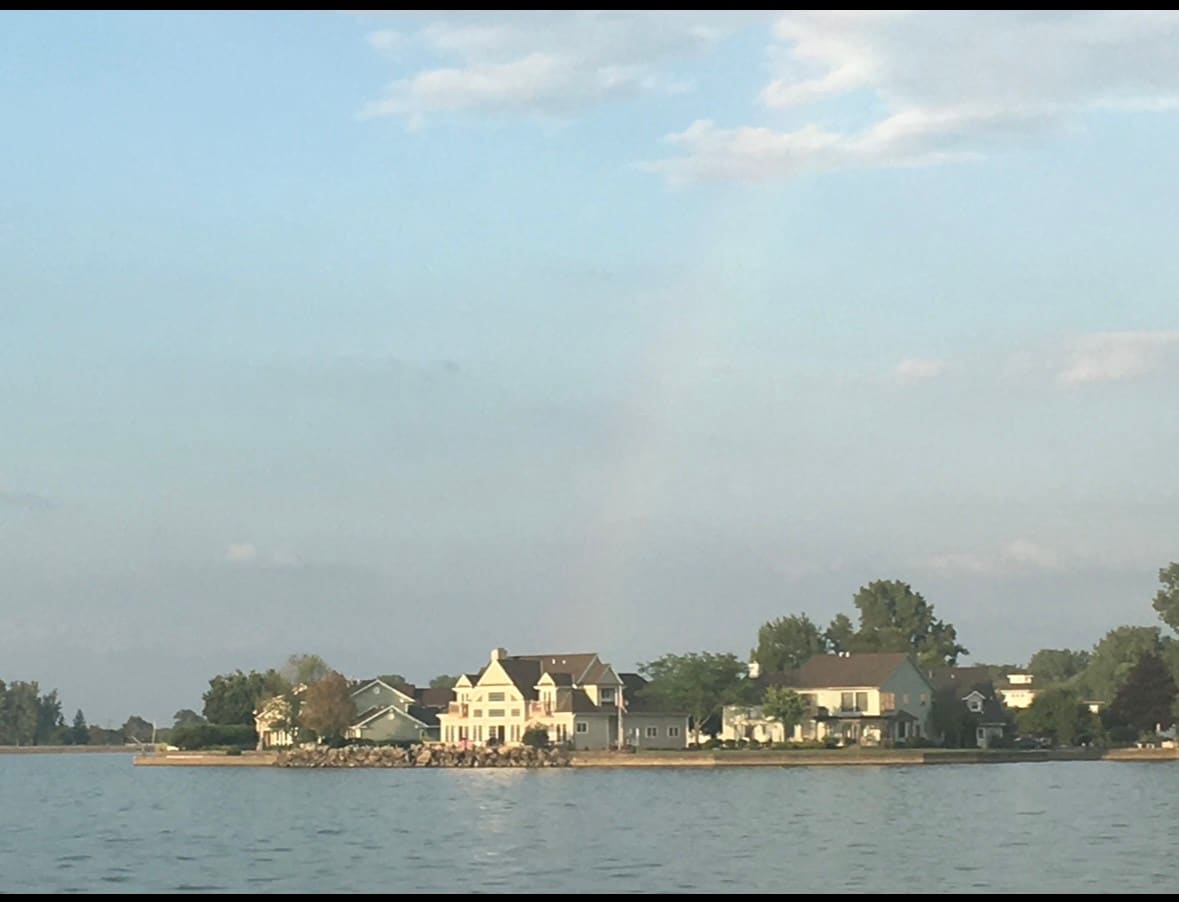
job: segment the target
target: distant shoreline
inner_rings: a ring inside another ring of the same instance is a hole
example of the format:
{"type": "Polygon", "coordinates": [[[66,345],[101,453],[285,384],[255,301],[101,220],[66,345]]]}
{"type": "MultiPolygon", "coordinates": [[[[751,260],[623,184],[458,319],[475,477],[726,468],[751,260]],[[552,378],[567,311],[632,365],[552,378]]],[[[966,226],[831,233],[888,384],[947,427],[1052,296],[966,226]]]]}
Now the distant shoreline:
{"type": "MultiPolygon", "coordinates": [[[[1111,749],[1005,750],[881,749],[808,750],[790,751],[657,752],[628,754],[608,752],[575,752],[570,754],[569,766],[585,768],[696,768],[830,766],[907,766],[1088,761],[1150,762],[1179,761],[1179,749],[1137,748],[1111,749]]],[[[218,752],[166,752],[136,755],[132,764],[140,766],[191,766],[274,767],[277,759],[276,752],[247,752],[241,755],[228,755],[218,752]]]]}
{"type": "Polygon", "coordinates": [[[141,746],[135,745],[128,746],[120,745],[48,745],[40,746],[34,745],[32,746],[0,746],[0,755],[47,754],[112,753],[137,754],[142,752],[141,746]]]}

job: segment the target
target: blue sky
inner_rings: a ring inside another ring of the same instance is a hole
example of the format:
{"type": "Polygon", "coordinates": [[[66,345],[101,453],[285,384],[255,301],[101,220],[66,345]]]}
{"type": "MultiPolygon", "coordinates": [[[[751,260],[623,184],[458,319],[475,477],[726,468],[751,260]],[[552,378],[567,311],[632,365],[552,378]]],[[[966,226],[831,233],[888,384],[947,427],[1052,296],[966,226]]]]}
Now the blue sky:
{"type": "Polygon", "coordinates": [[[1151,623],[1158,568],[1175,559],[1176,449],[1179,445],[1178,169],[1179,19],[1174,13],[964,14],[339,14],[297,13],[1,13],[0,40],[0,536],[0,678],[38,680],[98,722],[121,723],[130,712],[167,722],[178,707],[196,707],[213,673],[278,665],[292,652],[316,652],[351,676],[398,671],[413,679],[477,668],[490,648],[596,650],[625,669],[671,650],[747,651],[764,619],[803,611],[826,623],[870,579],[901,578],[923,593],[979,660],[1022,662],[1039,647],[1087,647],[1118,623],[1151,623]]]}

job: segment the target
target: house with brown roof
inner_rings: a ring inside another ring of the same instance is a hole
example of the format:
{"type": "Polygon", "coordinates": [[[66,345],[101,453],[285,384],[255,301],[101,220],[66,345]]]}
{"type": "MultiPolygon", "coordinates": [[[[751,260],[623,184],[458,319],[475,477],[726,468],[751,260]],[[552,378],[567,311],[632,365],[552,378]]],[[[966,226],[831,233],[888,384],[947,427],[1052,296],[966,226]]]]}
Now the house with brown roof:
{"type": "Polygon", "coordinates": [[[633,674],[619,675],[595,653],[575,653],[510,656],[504,648],[493,649],[487,665],[475,674],[464,674],[454,687],[454,699],[439,717],[441,738],[443,742],[474,745],[520,744],[527,728],[543,728],[551,741],[577,749],[606,749],[631,740],[636,730],[644,748],[684,748],[687,736],[687,715],[647,710],[633,691],[641,677],[633,674]]]}
{"type": "Polygon", "coordinates": [[[772,685],[796,690],[808,704],[808,714],[787,735],[781,723],[767,718],[760,706],[730,705],[723,709],[721,738],[767,742],[833,739],[842,743],[877,744],[929,735],[933,688],[908,654],[900,653],[841,654],[814,655],[795,671],[759,675],[758,685],[762,693],[772,685]]]}

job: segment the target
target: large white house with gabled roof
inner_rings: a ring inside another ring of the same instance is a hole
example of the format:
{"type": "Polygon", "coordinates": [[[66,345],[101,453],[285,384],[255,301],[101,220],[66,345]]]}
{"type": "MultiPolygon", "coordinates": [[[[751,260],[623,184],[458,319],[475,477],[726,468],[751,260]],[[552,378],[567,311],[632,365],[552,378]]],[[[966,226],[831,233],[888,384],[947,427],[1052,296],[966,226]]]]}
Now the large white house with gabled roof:
{"type": "Polygon", "coordinates": [[[475,674],[463,674],[453,689],[455,697],[445,712],[439,714],[440,737],[443,742],[474,745],[518,745],[529,727],[545,729],[550,741],[579,749],[607,749],[621,743],[650,748],[684,748],[687,740],[687,715],[646,710],[634,691],[646,681],[634,674],[619,675],[595,653],[509,656],[504,648],[493,649],[488,664],[475,674]]]}

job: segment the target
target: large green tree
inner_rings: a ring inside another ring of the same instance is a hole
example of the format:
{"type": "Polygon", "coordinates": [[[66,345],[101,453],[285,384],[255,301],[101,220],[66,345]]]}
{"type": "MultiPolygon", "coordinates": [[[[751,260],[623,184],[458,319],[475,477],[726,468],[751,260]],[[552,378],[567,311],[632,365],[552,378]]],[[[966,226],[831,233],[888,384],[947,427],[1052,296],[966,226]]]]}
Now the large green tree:
{"type": "Polygon", "coordinates": [[[65,743],[66,731],[60,700],[56,689],[38,698],[38,712],[35,742],[40,745],[65,743]]]}
{"type": "Polygon", "coordinates": [[[299,713],[299,722],[301,726],[315,733],[318,739],[328,741],[341,739],[356,717],[355,705],[351,697],[350,685],[344,676],[334,670],[317,682],[306,687],[301,696],[301,709],[299,713]]]}
{"type": "Polygon", "coordinates": [[[876,580],[861,588],[854,597],[854,603],[859,612],[860,628],[850,642],[852,652],[903,652],[913,655],[922,669],[956,664],[958,656],[969,652],[957,642],[956,628],[935,616],[933,606],[908,584],[897,580],[876,580]]]}
{"type": "Polygon", "coordinates": [[[757,648],[753,651],[752,658],[759,666],[762,674],[790,670],[798,667],[813,655],[825,653],[828,643],[823,632],[804,614],[781,617],[767,622],[759,628],[757,648]]]}
{"type": "Polygon", "coordinates": [[[1090,653],[1084,650],[1056,649],[1045,648],[1038,651],[1030,658],[1028,668],[1038,684],[1046,686],[1068,682],[1082,674],[1090,662],[1090,653]]]}
{"type": "Polygon", "coordinates": [[[315,683],[324,678],[333,669],[317,654],[291,654],[280,672],[285,680],[293,686],[315,683]]]}
{"type": "Polygon", "coordinates": [[[131,715],[123,725],[122,731],[125,741],[130,742],[148,743],[153,740],[155,728],[152,723],[137,715],[131,715]]]}
{"type": "Polygon", "coordinates": [[[173,715],[173,729],[180,728],[203,724],[207,722],[203,716],[190,709],[180,709],[173,715]]]}
{"type": "Polygon", "coordinates": [[[1171,712],[1177,693],[1176,683],[1162,659],[1152,651],[1141,656],[1126,678],[1106,712],[1105,720],[1112,725],[1125,725],[1140,733],[1154,731],[1157,726],[1167,728],[1172,721],[1171,712]]]}
{"type": "Polygon", "coordinates": [[[210,679],[210,688],[202,696],[204,703],[203,714],[210,724],[238,724],[253,725],[254,712],[263,699],[285,693],[290,684],[274,669],[261,673],[254,671],[245,674],[239,669],[233,673],[218,675],[210,679]]]}
{"type": "Polygon", "coordinates": [[[1050,738],[1057,745],[1074,745],[1092,738],[1099,725],[1095,717],[1082,702],[1077,690],[1067,687],[1056,687],[1037,694],[1031,705],[1019,712],[1017,718],[1021,732],[1050,738]]]}
{"type": "Polygon", "coordinates": [[[1163,650],[1160,629],[1156,627],[1126,626],[1111,629],[1095,646],[1086,669],[1079,679],[1078,686],[1087,698],[1111,702],[1126,679],[1141,657],[1146,653],[1160,654],[1163,650]]]}
{"type": "Polygon", "coordinates": [[[1153,599],[1153,606],[1160,617],[1172,630],[1179,632],[1179,562],[1171,562],[1167,567],[1159,569],[1159,579],[1161,586],[1153,599]]]}
{"type": "Polygon", "coordinates": [[[789,742],[795,726],[801,722],[808,712],[808,705],[805,699],[794,690],[786,687],[771,686],[766,691],[761,707],[765,716],[781,723],[784,729],[784,739],[789,742]]]}
{"type": "Polygon", "coordinates": [[[15,681],[7,686],[0,699],[0,742],[11,745],[31,745],[36,743],[38,730],[42,714],[38,682],[15,681]]]}
{"type": "Polygon", "coordinates": [[[441,674],[431,679],[429,683],[429,687],[435,689],[443,688],[448,689],[452,689],[458,681],[460,677],[456,675],[441,674]]]}
{"type": "Polygon", "coordinates": [[[747,676],[747,665],[734,654],[726,653],[697,652],[679,655],[667,654],[655,660],[640,664],[638,671],[650,681],[642,690],[644,697],[653,699],[670,711],[689,713],[693,723],[694,742],[699,743],[700,731],[705,720],[720,711],[723,705],[748,701],[751,689],[747,676]]]}
{"type": "Polygon", "coordinates": [[[856,629],[850,618],[845,613],[839,613],[833,619],[825,632],[824,636],[828,649],[833,652],[850,652],[855,641],[856,629]]]}

